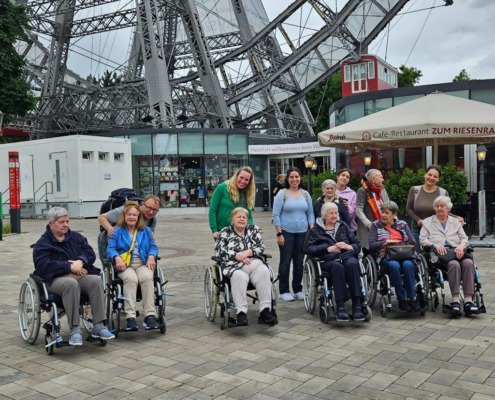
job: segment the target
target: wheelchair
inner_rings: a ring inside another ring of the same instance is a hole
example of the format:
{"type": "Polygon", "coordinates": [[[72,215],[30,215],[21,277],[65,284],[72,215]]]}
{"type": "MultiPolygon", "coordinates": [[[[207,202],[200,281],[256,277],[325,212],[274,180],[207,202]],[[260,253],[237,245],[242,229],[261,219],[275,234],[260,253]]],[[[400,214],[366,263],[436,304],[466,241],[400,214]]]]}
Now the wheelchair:
{"type": "MultiPolygon", "coordinates": [[[[429,248],[423,248],[423,252],[419,255],[422,263],[425,267],[427,277],[425,280],[427,285],[426,288],[426,295],[429,308],[432,312],[436,312],[440,304],[438,293],[439,289],[442,300],[442,312],[451,315],[452,313],[450,305],[445,303],[445,282],[447,279],[447,268],[440,263],[433,261],[429,248]]],[[[486,313],[486,309],[483,298],[483,291],[476,263],[474,263],[475,270],[474,289],[474,302],[478,308],[479,314],[486,313]]],[[[460,293],[461,301],[463,301],[464,296],[461,283],[460,293]]],[[[466,252],[471,254],[475,250],[471,247],[468,247],[466,252]]]]}
{"type": "MultiPolygon", "coordinates": [[[[325,324],[331,321],[336,321],[336,303],[330,274],[321,270],[321,266],[322,260],[316,257],[310,257],[306,255],[303,268],[303,291],[305,295],[304,302],[306,310],[310,313],[314,314],[317,302],[319,303],[319,313],[320,321],[325,324]]],[[[361,298],[362,310],[365,322],[369,322],[372,317],[372,312],[368,302],[368,285],[369,279],[367,276],[367,272],[361,260],[359,260],[360,277],[361,285],[361,298]]],[[[350,314],[350,320],[352,320],[352,315],[350,314]]]]}
{"type": "MultiPolygon", "coordinates": [[[[378,293],[380,296],[380,310],[382,317],[386,317],[387,313],[393,310],[392,301],[394,294],[391,283],[390,278],[383,268],[379,266],[374,256],[368,254],[362,260],[366,274],[368,289],[368,306],[373,307],[376,301],[378,293]]],[[[421,260],[417,265],[415,273],[416,287],[416,297],[420,308],[419,315],[424,316],[428,307],[427,300],[427,292],[428,274],[424,264],[421,260]]]]}
{"type": "MultiPolygon", "coordinates": [[[[106,312],[109,330],[118,338],[120,332],[131,332],[122,325],[122,318],[125,322],[125,302],[126,298],[123,295],[123,280],[117,274],[112,264],[106,261],[104,264],[103,284],[105,289],[106,305],[106,312]]],[[[165,279],[161,268],[157,265],[154,272],[155,315],[159,326],[158,328],[161,334],[165,334],[166,330],[166,298],[165,287],[168,282],[165,279]]],[[[141,287],[138,285],[136,300],[138,303],[142,298],[141,287]]],[[[139,316],[139,311],[136,310],[136,316],[139,316]]]]}
{"type": "MultiPolygon", "coordinates": [[[[231,313],[236,314],[236,309],[231,292],[230,285],[230,279],[224,276],[222,272],[220,258],[214,256],[210,258],[215,262],[205,269],[204,286],[204,302],[205,314],[209,321],[215,322],[218,308],[220,309],[219,320],[220,329],[224,330],[226,326],[231,327],[237,327],[237,320],[231,317],[231,313]]],[[[267,263],[267,259],[272,257],[268,254],[261,254],[261,259],[268,268],[270,272],[271,288],[271,306],[270,311],[276,317],[276,283],[278,279],[274,274],[271,266],[267,263]]],[[[248,291],[247,296],[251,299],[254,305],[258,300],[257,292],[251,293],[255,288],[250,281],[247,289],[248,291]]],[[[258,318],[258,323],[262,323],[260,318],[258,318]]]]}
{"type": "MultiPolygon", "coordinates": [[[[49,292],[45,280],[33,273],[30,276],[21,286],[18,303],[18,318],[21,335],[24,341],[32,345],[36,343],[39,335],[41,324],[41,316],[44,311],[49,315],[49,319],[43,325],[45,332],[44,342],[45,346],[45,350],[48,355],[53,355],[55,346],[57,348],[69,346],[68,341],[63,341],[61,333],[61,319],[65,314],[62,299],[60,296],[49,292]]],[[[88,336],[86,340],[92,342],[99,341],[102,346],[106,346],[106,340],[102,339],[93,339],[91,333],[93,326],[91,308],[88,297],[84,293],[81,297],[80,308],[80,318],[88,336]]]]}

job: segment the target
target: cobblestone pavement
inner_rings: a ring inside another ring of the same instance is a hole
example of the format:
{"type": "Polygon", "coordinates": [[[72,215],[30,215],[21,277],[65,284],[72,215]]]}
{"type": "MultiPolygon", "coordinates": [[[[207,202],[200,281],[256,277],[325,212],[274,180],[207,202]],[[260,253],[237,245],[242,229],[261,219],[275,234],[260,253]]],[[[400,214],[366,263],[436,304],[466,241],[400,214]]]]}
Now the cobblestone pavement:
{"type": "MultiPolygon", "coordinates": [[[[68,347],[56,349],[53,356],[45,355],[42,328],[36,345],[26,344],[20,337],[17,319],[18,290],[33,268],[30,245],[36,241],[44,229],[45,220],[21,220],[23,234],[5,235],[0,244],[0,325],[0,399],[82,399],[87,398],[122,399],[291,399],[495,399],[495,340],[494,317],[495,249],[476,249],[475,257],[485,288],[487,313],[477,318],[452,320],[440,312],[428,312],[425,316],[389,314],[383,319],[375,305],[373,319],[368,323],[338,323],[322,324],[317,316],[306,312],[302,301],[278,304],[279,324],[274,327],[256,324],[258,307],[251,305],[248,314],[251,326],[222,330],[205,318],[203,303],[203,279],[205,267],[210,264],[213,243],[209,231],[206,215],[161,215],[156,237],[162,258],[160,264],[169,282],[167,292],[174,295],[167,298],[167,331],[165,335],[141,330],[121,335],[104,347],[96,343],[86,343],[80,348],[68,347]]],[[[269,213],[255,213],[255,221],[266,231],[264,236],[268,251],[274,255],[272,266],[276,271],[278,264],[278,252],[269,213]]],[[[98,229],[97,221],[73,219],[70,227],[84,234],[95,248],[98,229]]],[[[67,333],[65,317],[61,324],[67,333]]]]}

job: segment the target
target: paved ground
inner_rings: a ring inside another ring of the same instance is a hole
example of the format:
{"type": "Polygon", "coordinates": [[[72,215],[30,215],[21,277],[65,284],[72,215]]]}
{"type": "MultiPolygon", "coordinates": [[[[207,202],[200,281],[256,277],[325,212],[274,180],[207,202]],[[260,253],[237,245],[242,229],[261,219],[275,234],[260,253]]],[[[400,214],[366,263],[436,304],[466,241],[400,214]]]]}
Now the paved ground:
{"type": "MultiPolygon", "coordinates": [[[[40,220],[22,220],[22,234],[5,236],[0,245],[0,326],[0,398],[17,399],[152,398],[177,399],[427,399],[495,399],[495,331],[494,327],[495,249],[476,248],[476,258],[486,293],[487,314],[475,319],[452,320],[440,313],[427,313],[425,317],[390,314],[383,319],[375,307],[372,322],[359,324],[347,323],[323,325],[318,318],[305,312],[302,301],[279,304],[279,324],[274,327],[256,324],[257,309],[252,306],[248,314],[251,322],[250,327],[221,330],[205,318],[203,307],[203,275],[213,251],[206,215],[160,215],[161,223],[156,234],[163,258],[161,265],[169,282],[167,290],[176,296],[169,297],[167,307],[168,329],[165,335],[142,331],[124,334],[104,347],[89,343],[80,348],[57,348],[53,356],[46,356],[41,337],[35,345],[24,344],[19,333],[17,319],[17,301],[19,288],[32,269],[30,244],[36,241],[46,224],[40,220]]],[[[269,213],[256,213],[255,219],[264,229],[268,251],[275,256],[272,265],[276,271],[278,259],[269,213]]],[[[71,228],[85,234],[96,249],[97,220],[71,220],[71,228]]]]}

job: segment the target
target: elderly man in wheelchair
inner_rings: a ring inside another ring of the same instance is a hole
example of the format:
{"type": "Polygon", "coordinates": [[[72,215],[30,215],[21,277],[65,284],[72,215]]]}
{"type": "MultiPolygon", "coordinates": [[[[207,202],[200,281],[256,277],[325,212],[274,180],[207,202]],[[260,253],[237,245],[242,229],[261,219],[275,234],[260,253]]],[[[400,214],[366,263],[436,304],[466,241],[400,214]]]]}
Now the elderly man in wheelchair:
{"type": "Polygon", "coordinates": [[[43,279],[46,283],[48,291],[61,297],[70,328],[68,345],[79,346],[83,343],[81,331],[79,327],[80,309],[80,299],[82,294],[87,296],[91,305],[92,323],[91,337],[105,341],[116,337],[105,327],[104,292],[102,282],[99,275],[100,270],[93,265],[96,259],[96,255],[84,236],[69,229],[69,218],[67,210],[61,207],[52,207],[47,214],[48,224],[44,233],[34,246],[33,257],[35,268],[35,276],[43,279]]]}
{"type": "Polygon", "coordinates": [[[237,326],[248,326],[247,309],[247,292],[249,283],[253,284],[258,294],[260,315],[258,319],[259,323],[274,325],[278,323],[275,312],[272,308],[272,284],[270,270],[264,262],[262,256],[265,249],[258,226],[248,225],[248,211],[240,206],[231,211],[231,219],[232,225],[221,230],[216,242],[215,248],[216,258],[219,262],[224,276],[230,279],[230,284],[232,295],[237,311],[237,326]]]}
{"type": "MultiPolygon", "coordinates": [[[[446,196],[438,196],[432,204],[436,214],[423,220],[419,239],[424,251],[426,262],[431,268],[436,266],[439,270],[430,272],[431,278],[434,273],[442,274],[442,270],[446,271],[452,297],[450,306],[444,305],[443,311],[450,314],[454,317],[462,316],[460,301],[461,297],[461,280],[462,282],[462,293],[464,298],[463,311],[466,316],[474,316],[485,310],[480,292],[481,287],[472,254],[472,250],[469,246],[468,237],[457,217],[449,215],[453,205],[450,198],[446,196]]],[[[442,287],[442,295],[444,298],[443,285],[442,287]]],[[[444,279],[440,279],[442,286],[444,279]]],[[[438,302],[438,298],[434,299],[438,302]]]]}

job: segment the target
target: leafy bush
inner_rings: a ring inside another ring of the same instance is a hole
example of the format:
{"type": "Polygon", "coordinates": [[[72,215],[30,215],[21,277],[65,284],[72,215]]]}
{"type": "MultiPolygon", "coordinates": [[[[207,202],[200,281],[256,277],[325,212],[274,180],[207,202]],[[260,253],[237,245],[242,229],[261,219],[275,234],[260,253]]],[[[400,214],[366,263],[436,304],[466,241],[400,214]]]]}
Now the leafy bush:
{"type": "Polygon", "coordinates": [[[3,224],[2,227],[2,232],[3,234],[7,234],[11,233],[11,225],[9,224],[3,224]]]}

